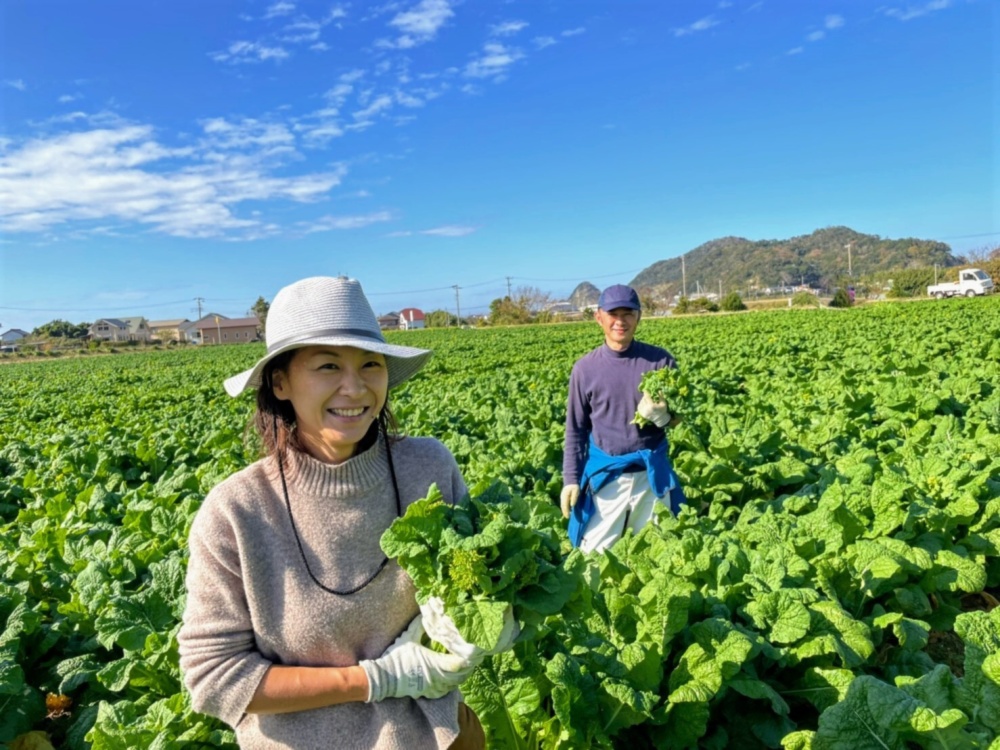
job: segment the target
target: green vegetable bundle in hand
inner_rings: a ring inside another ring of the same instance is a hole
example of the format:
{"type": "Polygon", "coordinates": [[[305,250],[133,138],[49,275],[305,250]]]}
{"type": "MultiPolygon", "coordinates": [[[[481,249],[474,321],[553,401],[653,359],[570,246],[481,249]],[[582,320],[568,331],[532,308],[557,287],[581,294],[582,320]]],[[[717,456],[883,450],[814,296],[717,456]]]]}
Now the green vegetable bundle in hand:
{"type": "Polygon", "coordinates": [[[416,584],[418,600],[423,606],[436,596],[465,641],[486,652],[496,651],[510,635],[510,608],[522,631],[535,628],[547,616],[559,612],[575,591],[580,579],[562,565],[561,538],[548,515],[556,509],[532,506],[522,498],[510,496],[500,485],[494,485],[478,496],[453,505],[446,504],[437,488],[432,486],[427,497],[411,505],[402,518],[396,520],[381,538],[381,546],[387,556],[395,558],[416,584]]]}
{"type": "Polygon", "coordinates": [[[675,424],[682,417],[684,404],[690,392],[688,379],[680,370],[672,368],[664,368],[646,373],[643,377],[639,389],[644,394],[632,423],[641,427],[652,424],[662,427],[675,424]]]}

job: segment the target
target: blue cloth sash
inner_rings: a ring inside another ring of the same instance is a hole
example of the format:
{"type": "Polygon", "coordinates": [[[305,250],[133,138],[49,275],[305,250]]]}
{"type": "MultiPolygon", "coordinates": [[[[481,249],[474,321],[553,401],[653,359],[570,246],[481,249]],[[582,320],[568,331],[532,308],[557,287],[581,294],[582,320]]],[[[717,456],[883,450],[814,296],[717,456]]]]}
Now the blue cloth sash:
{"type": "Polygon", "coordinates": [[[589,441],[588,456],[580,481],[580,496],[571,513],[568,529],[569,537],[575,547],[579,547],[588,523],[595,511],[594,494],[629,470],[646,470],[651,487],[658,498],[662,498],[669,493],[669,504],[671,512],[676,515],[686,500],[668,454],[668,443],[666,438],[653,449],[645,449],[617,456],[608,455],[598,447],[591,436],[589,441]]]}

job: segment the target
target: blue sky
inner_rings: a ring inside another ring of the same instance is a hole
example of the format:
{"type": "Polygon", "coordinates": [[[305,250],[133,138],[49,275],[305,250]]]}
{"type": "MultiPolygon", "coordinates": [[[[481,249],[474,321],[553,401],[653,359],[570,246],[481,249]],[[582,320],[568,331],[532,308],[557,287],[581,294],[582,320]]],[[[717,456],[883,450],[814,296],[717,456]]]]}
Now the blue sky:
{"type": "Polygon", "coordinates": [[[227,0],[6,0],[0,7],[0,328],[31,328],[57,317],[77,322],[118,315],[193,319],[197,296],[213,311],[239,316],[256,300],[303,276],[344,273],[360,279],[378,313],[408,306],[455,309],[455,284],[463,313],[482,312],[510,286],[533,286],[563,298],[583,279],[604,287],[716,237],[785,238],[836,224],[879,236],[943,239],[958,253],[999,244],[1000,11],[993,0],[657,0],[406,0],[388,3],[227,0]]]}

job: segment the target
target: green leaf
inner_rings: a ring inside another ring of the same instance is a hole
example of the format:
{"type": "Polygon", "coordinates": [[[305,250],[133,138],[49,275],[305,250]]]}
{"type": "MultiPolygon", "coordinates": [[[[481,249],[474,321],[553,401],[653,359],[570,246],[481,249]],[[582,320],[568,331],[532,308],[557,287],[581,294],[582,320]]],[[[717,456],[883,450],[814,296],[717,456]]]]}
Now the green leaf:
{"type": "Polygon", "coordinates": [[[473,600],[452,606],[447,610],[452,617],[459,632],[466,641],[488,651],[495,649],[503,632],[505,613],[509,605],[502,601],[473,600]]]}

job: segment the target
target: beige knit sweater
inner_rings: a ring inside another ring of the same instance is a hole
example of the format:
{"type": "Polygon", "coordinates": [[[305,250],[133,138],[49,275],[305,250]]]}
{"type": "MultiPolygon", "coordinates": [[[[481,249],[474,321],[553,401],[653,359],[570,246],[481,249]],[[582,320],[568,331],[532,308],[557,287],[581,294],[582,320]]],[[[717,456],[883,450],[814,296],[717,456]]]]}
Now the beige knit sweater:
{"type": "MultiPolygon", "coordinates": [[[[341,596],[322,591],[309,577],[294,538],[275,460],[268,457],[229,477],[208,494],[191,529],[186,608],[179,636],[181,667],[196,710],[216,716],[235,728],[240,746],[248,750],[282,748],[301,750],[418,750],[448,747],[457,735],[458,691],[438,700],[389,699],[377,704],[354,702],[309,711],[272,715],[244,713],[269,665],[350,666],[381,655],[419,612],[412,582],[393,560],[369,585],[353,595],[341,596]]],[[[311,570],[325,586],[339,590],[353,588],[373,573],[383,558],[378,541],[397,514],[384,444],[380,441],[368,451],[334,467],[292,450],[285,469],[292,512],[311,570]]],[[[392,453],[403,509],[424,495],[435,482],[448,502],[461,499],[467,491],[455,460],[446,447],[434,439],[408,437],[392,445],[392,453]]]]}

